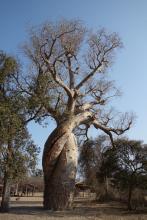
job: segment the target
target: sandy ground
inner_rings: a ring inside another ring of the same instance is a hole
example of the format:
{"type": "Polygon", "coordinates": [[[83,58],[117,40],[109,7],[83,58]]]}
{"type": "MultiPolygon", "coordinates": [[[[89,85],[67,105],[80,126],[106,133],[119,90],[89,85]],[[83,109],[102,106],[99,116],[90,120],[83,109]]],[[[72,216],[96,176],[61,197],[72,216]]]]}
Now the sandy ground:
{"type": "Polygon", "coordinates": [[[0,220],[56,220],[60,219],[71,220],[147,220],[147,211],[141,211],[141,210],[135,213],[126,211],[126,207],[123,205],[116,202],[106,203],[95,203],[93,200],[89,201],[86,199],[76,199],[72,210],[62,211],[55,211],[57,212],[47,211],[43,210],[42,205],[42,196],[40,195],[36,195],[33,197],[23,197],[17,198],[15,197],[11,198],[11,208],[9,213],[0,213],[0,220]]]}

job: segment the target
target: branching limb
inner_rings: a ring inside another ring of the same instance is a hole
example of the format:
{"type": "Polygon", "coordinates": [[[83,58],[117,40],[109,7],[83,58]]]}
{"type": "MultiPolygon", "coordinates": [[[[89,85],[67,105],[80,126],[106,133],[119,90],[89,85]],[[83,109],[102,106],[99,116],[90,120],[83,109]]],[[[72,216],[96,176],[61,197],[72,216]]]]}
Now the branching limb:
{"type": "Polygon", "coordinates": [[[114,145],[114,143],[112,134],[110,129],[106,127],[101,125],[102,124],[99,124],[97,120],[94,120],[92,123],[96,129],[100,129],[101,130],[109,136],[112,144],[113,147],[114,145]]]}
{"type": "Polygon", "coordinates": [[[103,73],[105,70],[111,63],[113,55],[116,49],[122,47],[122,44],[117,34],[106,34],[105,30],[103,29],[96,34],[91,35],[88,42],[89,45],[89,49],[85,58],[86,63],[91,71],[87,74],[86,75],[76,87],[76,89],[79,89],[90,79],[97,73],[103,73]]]}
{"type": "Polygon", "coordinates": [[[98,63],[100,64],[97,66],[85,77],[76,87],[77,90],[81,88],[91,77],[92,79],[92,77],[99,69],[102,65],[102,63],[98,63]]]}
{"type": "Polygon", "coordinates": [[[74,132],[77,137],[79,137],[83,136],[86,142],[87,141],[89,140],[88,133],[88,132],[90,125],[88,124],[83,124],[83,125],[78,127],[78,128],[75,129],[75,132],[74,132]]]}
{"type": "Polygon", "coordinates": [[[113,127],[109,127],[101,124],[97,119],[94,119],[92,123],[96,129],[99,129],[103,131],[107,134],[108,134],[113,145],[114,146],[112,133],[117,134],[115,135],[120,135],[124,133],[125,132],[130,129],[131,125],[132,125],[134,116],[133,115],[130,117],[129,118],[127,114],[125,114],[120,120],[118,124],[117,122],[114,128],[113,127]]]}

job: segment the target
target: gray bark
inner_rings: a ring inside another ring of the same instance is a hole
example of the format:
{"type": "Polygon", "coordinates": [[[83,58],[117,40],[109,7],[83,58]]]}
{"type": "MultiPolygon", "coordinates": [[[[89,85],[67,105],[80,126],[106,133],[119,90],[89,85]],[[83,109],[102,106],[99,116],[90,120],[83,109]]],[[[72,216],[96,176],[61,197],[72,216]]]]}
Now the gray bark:
{"type": "Polygon", "coordinates": [[[43,156],[43,160],[44,182],[45,186],[44,193],[44,207],[45,209],[56,210],[62,210],[71,207],[74,192],[75,180],[77,165],[77,145],[74,134],[72,133],[71,128],[70,130],[68,126],[64,126],[55,129],[46,142],[43,156]]]}
{"type": "Polygon", "coordinates": [[[11,185],[8,177],[6,173],[4,179],[4,184],[2,196],[1,207],[1,211],[4,212],[8,212],[9,210],[10,196],[10,191],[11,185]]]}

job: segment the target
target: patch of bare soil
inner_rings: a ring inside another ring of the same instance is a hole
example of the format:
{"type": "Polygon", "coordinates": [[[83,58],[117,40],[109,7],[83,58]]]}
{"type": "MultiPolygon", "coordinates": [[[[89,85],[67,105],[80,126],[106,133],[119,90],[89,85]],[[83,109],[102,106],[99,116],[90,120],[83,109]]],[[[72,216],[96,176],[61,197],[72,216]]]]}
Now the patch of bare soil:
{"type": "Polygon", "coordinates": [[[146,210],[142,210],[134,212],[128,212],[126,209],[125,205],[117,202],[101,203],[97,203],[94,201],[90,201],[83,199],[76,199],[73,206],[73,209],[68,210],[64,211],[51,211],[43,210],[42,203],[42,197],[36,196],[34,197],[27,197],[15,198],[15,197],[11,199],[11,208],[9,212],[10,213],[0,213],[0,220],[56,220],[60,219],[71,220],[147,220],[147,214],[146,210]]]}

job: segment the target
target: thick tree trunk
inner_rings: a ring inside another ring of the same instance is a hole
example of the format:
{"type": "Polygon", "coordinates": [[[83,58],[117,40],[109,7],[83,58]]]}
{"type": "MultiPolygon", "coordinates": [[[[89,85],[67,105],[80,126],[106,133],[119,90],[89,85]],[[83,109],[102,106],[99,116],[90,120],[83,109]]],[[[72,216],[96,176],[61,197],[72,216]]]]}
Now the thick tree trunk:
{"type": "MultiPolygon", "coordinates": [[[[7,212],[9,211],[10,199],[11,182],[10,173],[11,167],[11,163],[13,163],[12,156],[12,140],[11,137],[8,141],[7,152],[7,157],[5,170],[4,175],[4,182],[2,196],[1,207],[1,211],[3,212],[7,212]]],[[[8,129],[10,129],[9,126],[8,129]]]]}
{"type": "Polygon", "coordinates": [[[71,128],[67,126],[63,126],[61,127],[57,127],[52,133],[49,137],[45,145],[45,147],[43,157],[44,184],[45,185],[44,194],[44,207],[45,209],[56,210],[62,210],[70,207],[72,203],[75,183],[75,179],[77,164],[77,145],[74,134],[72,133],[72,129],[69,129],[71,128]]]}
{"type": "Polygon", "coordinates": [[[128,199],[128,210],[132,210],[132,206],[131,202],[133,189],[132,185],[129,186],[128,199]]]}
{"type": "Polygon", "coordinates": [[[4,181],[3,191],[2,196],[1,207],[1,211],[4,212],[8,212],[9,210],[10,196],[10,191],[11,185],[8,177],[7,174],[5,174],[4,181]]]}
{"type": "Polygon", "coordinates": [[[109,181],[107,175],[105,178],[105,200],[108,200],[109,198],[109,181]]]}

